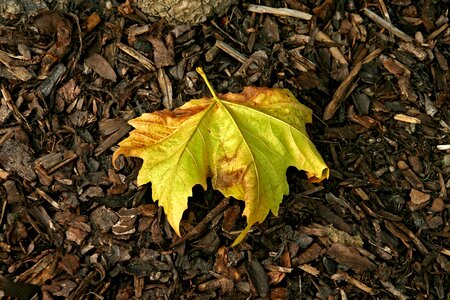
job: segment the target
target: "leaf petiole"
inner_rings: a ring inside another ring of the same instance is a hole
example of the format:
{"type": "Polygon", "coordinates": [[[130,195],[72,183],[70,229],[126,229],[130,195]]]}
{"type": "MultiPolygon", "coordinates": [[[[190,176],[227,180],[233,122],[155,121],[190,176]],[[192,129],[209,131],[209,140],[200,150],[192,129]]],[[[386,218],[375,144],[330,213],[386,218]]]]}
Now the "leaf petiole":
{"type": "Polygon", "coordinates": [[[196,70],[203,79],[205,82],[212,95],[213,99],[218,99],[217,95],[216,94],[214,89],[208,80],[206,75],[201,67],[197,67],[196,70]]]}

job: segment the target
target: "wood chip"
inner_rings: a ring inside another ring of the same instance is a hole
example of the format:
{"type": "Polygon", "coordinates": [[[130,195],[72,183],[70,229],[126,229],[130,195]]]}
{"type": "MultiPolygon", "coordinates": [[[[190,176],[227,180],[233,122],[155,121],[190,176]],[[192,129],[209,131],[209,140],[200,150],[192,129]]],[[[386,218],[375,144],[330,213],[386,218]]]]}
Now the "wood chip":
{"type": "Polygon", "coordinates": [[[408,116],[403,114],[396,114],[394,117],[395,120],[407,123],[416,124],[421,124],[421,120],[415,117],[408,116]]]}
{"type": "Polygon", "coordinates": [[[337,280],[341,279],[344,280],[360,289],[365,292],[372,295],[376,295],[375,294],[374,290],[366,285],[360,281],[352,277],[343,271],[339,271],[331,277],[333,280],[337,280]]]}
{"type": "Polygon", "coordinates": [[[152,72],[156,72],[156,69],[152,61],[151,61],[146,57],[138,51],[126,45],[119,42],[116,42],[116,47],[123,51],[137,60],[148,70],[152,72]]]}
{"type": "Polygon", "coordinates": [[[308,264],[303,264],[299,266],[300,269],[312,275],[317,277],[321,272],[316,268],[308,264]]]}
{"type": "Polygon", "coordinates": [[[217,47],[228,54],[229,55],[237,60],[241,63],[244,64],[248,59],[247,57],[224,42],[219,40],[216,40],[215,46],[217,47]]]}
{"type": "Polygon", "coordinates": [[[375,264],[373,263],[367,258],[361,255],[357,249],[353,246],[346,245],[339,243],[335,243],[327,250],[327,254],[339,263],[349,267],[360,273],[364,272],[368,270],[372,270],[375,269],[375,264]]]}
{"type": "Polygon", "coordinates": [[[430,195],[422,192],[415,189],[411,189],[410,193],[410,197],[413,204],[418,205],[420,205],[424,203],[429,201],[431,197],[430,195]]]}
{"type": "Polygon", "coordinates": [[[245,266],[246,271],[252,284],[260,297],[266,297],[269,291],[268,278],[260,262],[255,259],[248,261],[244,264],[245,266]]]}
{"type": "Polygon", "coordinates": [[[434,199],[432,204],[430,208],[430,212],[431,211],[436,213],[441,212],[445,209],[445,204],[443,199],[441,198],[438,198],[434,199]]]}
{"type": "MultiPolygon", "coordinates": [[[[347,65],[348,63],[347,59],[346,59],[337,47],[330,47],[330,52],[333,57],[343,65],[347,65]]],[[[319,41],[324,42],[333,43],[335,42],[324,33],[322,31],[318,31],[316,36],[316,40],[319,41]]]]}
{"type": "Polygon", "coordinates": [[[111,81],[116,82],[117,78],[117,76],[113,69],[107,60],[102,56],[98,54],[94,53],[89,57],[85,60],[86,65],[93,70],[102,77],[111,81]]]}
{"type": "Polygon", "coordinates": [[[414,39],[397,28],[389,22],[380,17],[376,14],[367,8],[363,8],[364,13],[371,19],[380,26],[384,28],[393,34],[406,42],[412,42],[415,40],[414,39]]]}
{"type": "Polygon", "coordinates": [[[285,8],[274,8],[266,6],[261,5],[249,4],[247,8],[247,10],[252,12],[259,13],[266,13],[275,15],[281,17],[292,17],[301,19],[306,20],[310,20],[312,17],[312,15],[307,13],[302,12],[297,10],[285,8]]]}
{"type": "Polygon", "coordinates": [[[382,49],[377,49],[373,51],[368,55],[360,62],[356,63],[344,81],[343,81],[335,92],[332,99],[325,109],[323,117],[324,120],[330,120],[338,109],[341,102],[349,95],[346,93],[353,83],[353,81],[356,77],[361,69],[362,65],[368,63],[377,57],[382,51],[382,49]]]}

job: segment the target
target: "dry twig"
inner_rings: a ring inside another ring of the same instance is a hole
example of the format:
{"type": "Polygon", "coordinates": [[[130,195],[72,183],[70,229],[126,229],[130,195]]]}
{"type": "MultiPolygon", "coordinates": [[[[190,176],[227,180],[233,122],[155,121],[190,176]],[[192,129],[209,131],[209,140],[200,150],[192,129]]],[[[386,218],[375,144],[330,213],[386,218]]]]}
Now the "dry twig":
{"type": "Polygon", "coordinates": [[[366,8],[363,9],[367,17],[371,19],[380,26],[384,28],[390,32],[394,35],[403,40],[406,42],[412,42],[415,40],[414,39],[402,31],[397,28],[389,22],[385,20],[370,10],[366,8]]]}
{"type": "Polygon", "coordinates": [[[310,20],[312,17],[312,15],[307,13],[296,10],[285,8],[274,8],[266,6],[260,5],[249,4],[247,9],[252,12],[259,13],[266,13],[275,15],[281,17],[292,17],[301,19],[306,20],[310,20]]]}

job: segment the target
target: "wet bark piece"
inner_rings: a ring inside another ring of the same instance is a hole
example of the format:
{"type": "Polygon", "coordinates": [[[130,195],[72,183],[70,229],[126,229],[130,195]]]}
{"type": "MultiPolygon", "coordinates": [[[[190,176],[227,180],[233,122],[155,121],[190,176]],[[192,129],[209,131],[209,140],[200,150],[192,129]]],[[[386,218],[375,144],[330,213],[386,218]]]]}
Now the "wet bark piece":
{"type": "Polygon", "coordinates": [[[53,68],[51,72],[48,76],[41,84],[39,88],[40,92],[41,91],[44,96],[48,96],[51,92],[59,80],[66,71],[66,67],[62,64],[58,64],[55,68],[53,68]]]}
{"type": "Polygon", "coordinates": [[[19,282],[25,282],[38,285],[42,285],[48,280],[54,276],[54,268],[58,260],[57,253],[51,253],[47,252],[40,256],[33,258],[33,262],[35,262],[35,264],[16,277],[15,280],[19,282]]]}
{"type": "Polygon", "coordinates": [[[266,297],[269,291],[268,278],[262,266],[257,260],[253,259],[254,260],[248,261],[245,264],[246,271],[249,278],[252,284],[260,297],[266,297]]]}
{"type": "Polygon", "coordinates": [[[171,269],[169,265],[163,262],[153,259],[151,260],[137,260],[133,262],[132,262],[126,267],[125,271],[127,274],[134,275],[141,277],[150,276],[156,272],[167,271],[171,271],[171,269]]]}
{"type": "Polygon", "coordinates": [[[129,132],[132,128],[131,126],[127,124],[122,124],[124,125],[120,125],[118,129],[112,134],[102,142],[100,144],[95,150],[95,155],[98,156],[111,147],[115,144],[129,132]]]}
{"type": "Polygon", "coordinates": [[[6,296],[13,297],[22,300],[27,300],[31,299],[40,291],[40,287],[37,285],[19,282],[15,282],[1,275],[0,276],[0,291],[3,291],[6,296]]]}
{"type": "Polygon", "coordinates": [[[121,235],[128,235],[133,233],[136,231],[136,227],[135,223],[137,219],[137,215],[140,211],[136,209],[127,209],[123,208],[118,212],[119,218],[119,220],[112,226],[112,230],[113,234],[120,236],[121,235]]]}
{"type": "Polygon", "coordinates": [[[21,177],[29,181],[34,181],[36,178],[36,174],[32,167],[34,160],[31,149],[28,145],[22,143],[14,139],[9,139],[0,146],[0,163],[6,171],[11,172],[15,172],[21,177]]]}

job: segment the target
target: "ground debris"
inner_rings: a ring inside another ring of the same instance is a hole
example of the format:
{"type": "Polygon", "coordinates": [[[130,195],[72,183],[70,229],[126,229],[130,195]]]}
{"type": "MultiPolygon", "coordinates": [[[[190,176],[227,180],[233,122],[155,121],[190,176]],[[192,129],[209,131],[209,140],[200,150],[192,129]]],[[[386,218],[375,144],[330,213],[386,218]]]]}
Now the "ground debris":
{"type": "Polygon", "coordinates": [[[450,167],[449,54],[450,37],[448,13],[444,6],[427,0],[419,4],[407,0],[379,1],[240,1],[225,14],[198,25],[172,25],[145,15],[130,1],[77,1],[72,6],[63,1],[7,1],[12,6],[0,6],[0,227],[0,296],[28,299],[37,293],[45,299],[216,299],[268,298],[273,299],[361,299],[369,297],[408,299],[448,298],[450,277],[449,210],[450,167]],[[195,187],[181,226],[181,238],[171,230],[163,210],[151,198],[151,185],[138,187],[135,180],[142,161],[120,156],[113,167],[110,155],[131,129],[127,122],[143,113],[176,108],[194,98],[209,96],[195,69],[199,65],[205,70],[218,93],[239,92],[247,85],[287,88],[314,112],[314,122],[306,129],[331,170],[330,180],[320,184],[306,183],[304,174],[290,168],[286,173],[290,188],[276,217],[271,215],[261,224],[253,227],[246,240],[232,249],[230,245],[243,228],[242,203],[213,191],[195,187]]]}

